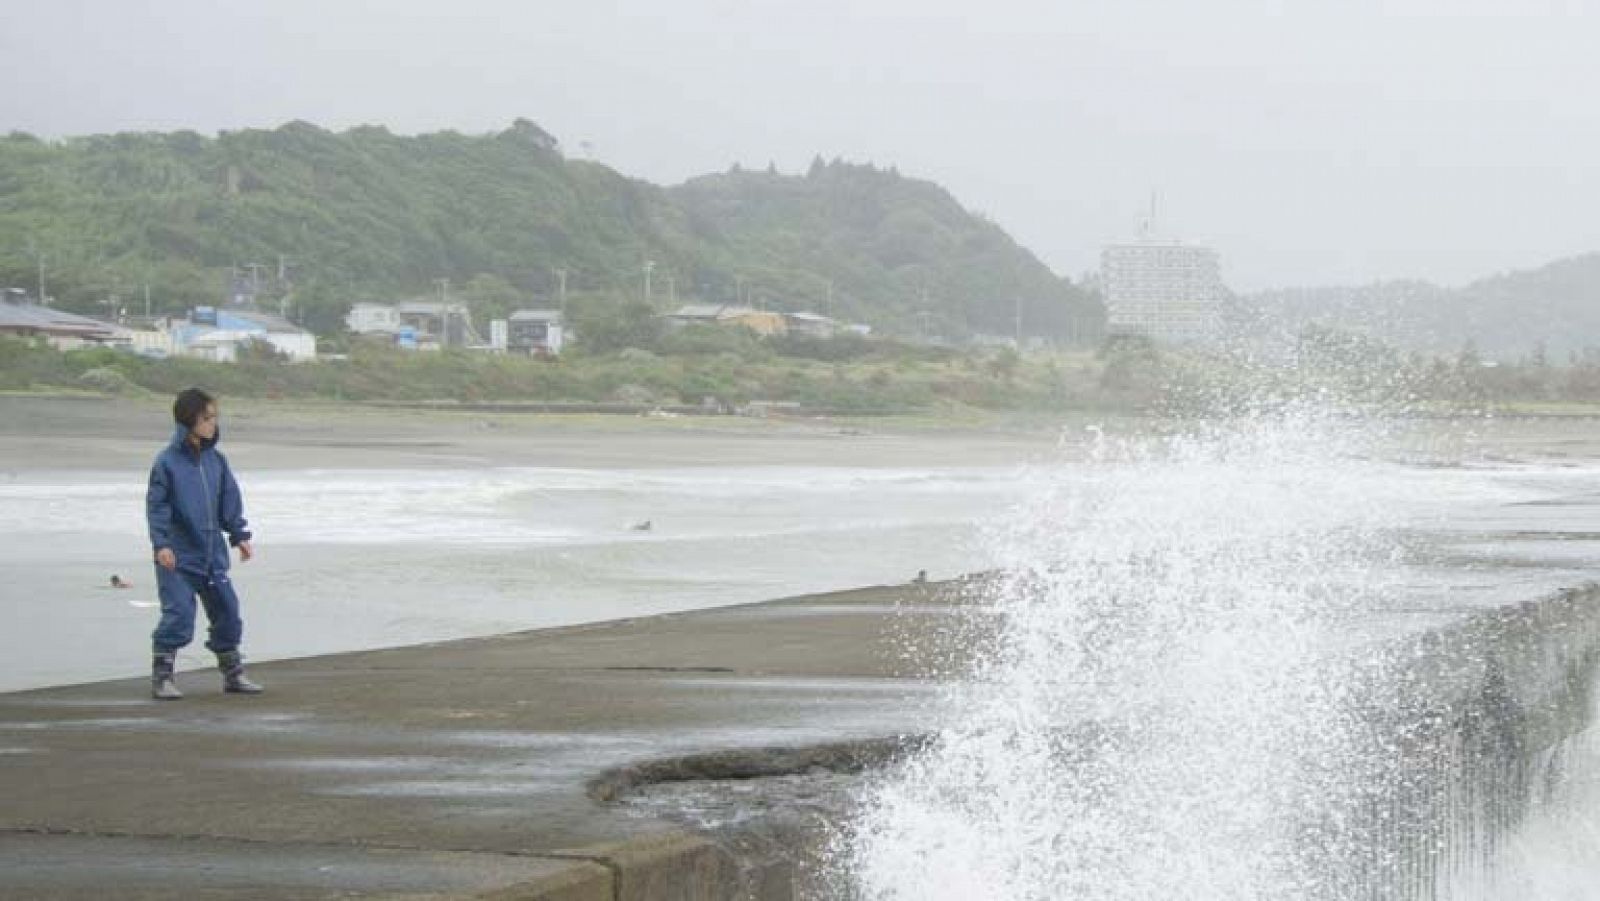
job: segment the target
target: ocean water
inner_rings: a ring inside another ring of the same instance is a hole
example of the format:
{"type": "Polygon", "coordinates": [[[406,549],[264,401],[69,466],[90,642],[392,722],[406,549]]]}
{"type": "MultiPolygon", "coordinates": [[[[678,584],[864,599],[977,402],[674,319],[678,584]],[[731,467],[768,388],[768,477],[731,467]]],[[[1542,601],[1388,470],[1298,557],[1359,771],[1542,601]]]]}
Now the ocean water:
{"type": "MultiPolygon", "coordinates": [[[[919,901],[1412,901],[1600,898],[1600,811],[1594,805],[1600,751],[1592,724],[1554,745],[1524,745],[1515,691],[1488,677],[1483,690],[1456,697],[1427,681],[1439,661],[1383,651],[1385,643],[1490,607],[1531,599],[1595,578],[1600,470],[1592,461],[1468,456],[1395,457],[1386,424],[1294,409],[1168,437],[1102,441],[1080,465],[1033,471],[1019,503],[983,530],[982,542],[1001,577],[976,604],[973,631],[993,633],[976,665],[947,686],[931,744],[868,783],[858,809],[834,841],[826,898],[919,901]]],[[[1546,666],[1565,666],[1565,702],[1585,708],[1567,721],[1593,724],[1596,647],[1557,630],[1530,646],[1546,666]]],[[[1508,659],[1495,647],[1468,645],[1450,648],[1445,668],[1492,673],[1508,659]]]]}
{"type": "MultiPolygon", "coordinates": [[[[802,593],[908,581],[924,570],[934,579],[987,567],[977,530],[1019,499],[1026,485],[1019,469],[1003,467],[911,468],[754,466],[657,469],[438,468],[416,469],[267,469],[239,474],[259,557],[233,570],[244,605],[248,653],[257,660],[406,644],[777,598],[802,593]]],[[[143,520],[144,473],[39,468],[12,471],[0,485],[0,575],[8,627],[0,639],[0,691],[130,675],[143,671],[157,607],[143,520]],[[107,586],[114,572],[135,586],[121,591],[107,586]]],[[[208,666],[201,639],[179,659],[182,666],[208,666]]]]}

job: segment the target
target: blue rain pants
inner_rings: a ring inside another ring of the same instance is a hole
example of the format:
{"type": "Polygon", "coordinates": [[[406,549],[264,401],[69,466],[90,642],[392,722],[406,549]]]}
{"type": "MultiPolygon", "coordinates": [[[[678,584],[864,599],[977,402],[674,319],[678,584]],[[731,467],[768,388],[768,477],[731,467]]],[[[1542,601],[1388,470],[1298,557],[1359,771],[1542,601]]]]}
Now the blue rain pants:
{"type": "Polygon", "coordinates": [[[243,625],[239,612],[239,601],[226,570],[219,572],[200,572],[180,567],[174,571],[155,565],[161,608],[161,617],[151,640],[155,653],[173,652],[192,642],[196,613],[196,597],[203,606],[209,623],[208,649],[219,654],[236,650],[241,640],[243,625]]]}

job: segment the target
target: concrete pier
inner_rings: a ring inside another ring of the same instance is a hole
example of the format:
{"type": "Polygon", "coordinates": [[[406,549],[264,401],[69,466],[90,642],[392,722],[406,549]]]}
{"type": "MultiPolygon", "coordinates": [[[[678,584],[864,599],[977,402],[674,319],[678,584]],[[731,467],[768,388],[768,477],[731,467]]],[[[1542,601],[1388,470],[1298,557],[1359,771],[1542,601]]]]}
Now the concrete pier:
{"type": "Polygon", "coordinates": [[[631,763],[724,748],[799,747],[916,731],[927,686],[900,663],[899,642],[920,630],[939,630],[957,593],[930,586],[903,586],[434,645],[268,663],[251,670],[270,690],[260,698],[226,695],[212,670],[180,674],[184,701],[152,702],[143,678],[0,695],[0,898],[61,898],[222,898],[398,897],[528,899],[692,899],[732,897],[736,863],[715,846],[657,820],[595,801],[589,781],[631,763]]]}

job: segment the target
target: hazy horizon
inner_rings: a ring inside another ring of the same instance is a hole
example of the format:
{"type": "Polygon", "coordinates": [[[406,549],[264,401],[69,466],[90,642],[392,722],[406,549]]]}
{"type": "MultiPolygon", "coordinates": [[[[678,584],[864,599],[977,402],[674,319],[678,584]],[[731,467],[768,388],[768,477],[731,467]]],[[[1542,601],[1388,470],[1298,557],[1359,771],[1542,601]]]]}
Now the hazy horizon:
{"type": "Polygon", "coordinates": [[[401,133],[498,131],[524,116],[558,137],[569,157],[591,157],[625,174],[665,185],[739,165],[801,173],[815,155],[878,164],[946,186],[963,205],[992,219],[1059,274],[1076,279],[1097,266],[1101,246],[1134,238],[1155,193],[1162,232],[1218,250],[1228,284],[1239,292],[1417,278],[1450,287],[1600,249],[1600,223],[1586,212],[1600,200],[1600,130],[1585,88],[1600,72],[1589,5],[1492,0],[1281,4],[1260,0],[1093,2],[1062,10],[1049,3],[1004,0],[981,11],[943,2],[811,3],[690,0],[664,8],[630,1],[599,8],[564,1],[529,7],[492,0],[390,2],[381,11],[295,0],[209,4],[194,0],[65,0],[47,7],[2,0],[9,15],[0,43],[0,70],[13,89],[0,98],[0,128],[51,138],[124,131],[233,130],[304,120],[334,131],[371,123],[401,133]]]}

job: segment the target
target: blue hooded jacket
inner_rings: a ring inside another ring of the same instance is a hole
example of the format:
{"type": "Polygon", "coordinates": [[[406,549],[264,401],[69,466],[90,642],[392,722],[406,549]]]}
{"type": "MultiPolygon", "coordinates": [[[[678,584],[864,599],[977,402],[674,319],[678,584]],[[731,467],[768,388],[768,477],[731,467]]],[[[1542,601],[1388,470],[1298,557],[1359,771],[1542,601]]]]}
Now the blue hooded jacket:
{"type": "Polygon", "coordinates": [[[228,547],[251,539],[243,513],[242,496],[225,457],[215,447],[221,436],[220,429],[197,452],[188,442],[189,429],[178,424],[169,445],[156,457],[150,475],[146,501],[147,524],[153,551],[168,547],[175,553],[179,569],[198,574],[224,572],[230,565],[228,547]],[[227,544],[221,539],[226,532],[227,544]]]}

